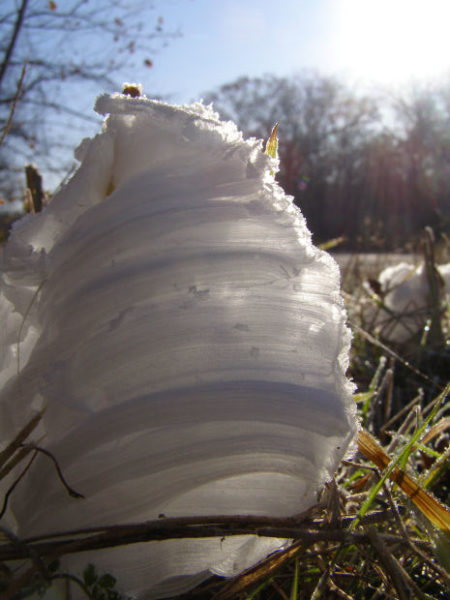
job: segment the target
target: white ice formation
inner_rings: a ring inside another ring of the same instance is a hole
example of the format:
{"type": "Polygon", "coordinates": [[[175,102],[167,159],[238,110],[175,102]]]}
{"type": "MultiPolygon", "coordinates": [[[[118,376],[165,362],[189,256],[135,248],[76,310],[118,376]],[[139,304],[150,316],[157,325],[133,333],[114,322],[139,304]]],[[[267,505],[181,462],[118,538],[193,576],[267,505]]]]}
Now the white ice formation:
{"type": "MultiPolygon", "coordinates": [[[[372,320],[379,331],[382,338],[387,341],[402,344],[413,339],[423,330],[430,315],[430,308],[431,304],[429,284],[425,266],[422,262],[417,266],[403,262],[385,269],[378,276],[383,304],[381,308],[374,309],[372,307],[366,315],[366,320],[372,320]]],[[[444,303],[450,302],[450,264],[437,266],[440,277],[440,300],[444,303]]]]}
{"type": "MultiPolygon", "coordinates": [[[[16,225],[4,254],[0,300],[1,327],[0,440],[10,440],[38,406],[45,406],[40,442],[56,456],[69,483],[87,499],[75,500],[66,495],[46,457],[39,457],[10,500],[21,536],[92,526],[143,521],[165,516],[234,514],[286,516],[302,512],[316,502],[317,494],[354,441],[357,429],[351,385],[345,376],[350,339],[340,294],[338,268],[330,256],[313,246],[303,216],[272,179],[277,163],[263,153],[259,140],[244,140],[234,124],[221,122],[211,108],[198,104],[182,107],[117,94],[98,98],[95,110],[107,116],[102,133],[82,143],[76,154],[83,164],[42,213],[24,218],[16,225]]],[[[177,593],[213,573],[230,576],[264,557],[284,541],[247,536],[238,538],[155,542],[72,557],[68,564],[73,570],[90,561],[117,576],[120,590],[150,599],[177,593]]]]}

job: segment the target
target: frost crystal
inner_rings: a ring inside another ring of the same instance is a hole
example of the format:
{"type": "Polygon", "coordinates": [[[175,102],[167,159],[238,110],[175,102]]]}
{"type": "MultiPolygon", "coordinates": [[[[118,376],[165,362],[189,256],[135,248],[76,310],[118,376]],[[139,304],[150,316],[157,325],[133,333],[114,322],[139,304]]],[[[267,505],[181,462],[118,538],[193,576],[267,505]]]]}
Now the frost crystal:
{"type": "MultiPolygon", "coordinates": [[[[45,408],[41,443],[56,456],[69,483],[87,499],[70,499],[57,481],[50,462],[39,456],[10,502],[21,537],[83,527],[143,521],[159,517],[218,514],[293,515],[310,507],[355,438],[357,428],[351,385],[345,377],[350,339],[339,291],[339,270],[331,257],[313,246],[302,215],[271,177],[278,163],[263,153],[259,140],[244,140],[234,124],[221,122],[211,108],[198,104],[180,107],[118,94],[97,99],[96,110],[107,115],[102,133],[82,143],[76,154],[83,162],[75,175],[41,214],[25,217],[15,228],[5,253],[0,298],[2,321],[0,409],[2,441],[10,439],[41,403],[45,408]]],[[[157,597],[174,594],[195,584],[212,572],[229,576],[251,565],[285,542],[247,536],[239,538],[168,541],[114,549],[68,559],[71,570],[90,561],[118,576],[119,587],[127,593],[157,597]]]]}

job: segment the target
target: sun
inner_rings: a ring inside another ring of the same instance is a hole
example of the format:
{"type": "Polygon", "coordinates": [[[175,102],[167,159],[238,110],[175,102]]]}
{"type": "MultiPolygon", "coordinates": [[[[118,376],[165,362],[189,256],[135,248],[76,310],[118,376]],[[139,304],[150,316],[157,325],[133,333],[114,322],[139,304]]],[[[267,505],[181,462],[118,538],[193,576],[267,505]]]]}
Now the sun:
{"type": "Polygon", "coordinates": [[[340,0],[333,5],[335,28],[334,32],[333,49],[336,53],[333,58],[340,68],[357,77],[384,83],[395,83],[413,79],[425,79],[434,78],[450,71],[450,37],[449,33],[450,13],[450,0],[340,0]]]}

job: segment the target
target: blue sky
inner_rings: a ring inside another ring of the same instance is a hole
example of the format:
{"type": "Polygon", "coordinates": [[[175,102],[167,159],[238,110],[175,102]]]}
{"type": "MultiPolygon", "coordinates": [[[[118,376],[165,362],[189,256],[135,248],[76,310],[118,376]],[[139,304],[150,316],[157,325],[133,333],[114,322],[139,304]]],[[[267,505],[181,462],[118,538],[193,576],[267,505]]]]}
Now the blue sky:
{"type": "Polygon", "coordinates": [[[143,70],[134,74],[142,79],[147,93],[173,93],[172,101],[185,102],[199,98],[202,93],[229,82],[241,75],[259,75],[269,72],[288,76],[305,68],[346,77],[357,84],[402,84],[414,78],[432,78],[450,72],[450,0],[277,0],[165,0],[155,6],[164,17],[167,28],[180,28],[183,36],[173,41],[155,57],[152,73],[143,70]]]}
{"type": "Polygon", "coordinates": [[[182,102],[197,98],[202,92],[210,90],[243,75],[260,75],[268,72],[288,75],[302,67],[317,67],[326,63],[327,41],[332,29],[332,21],[328,8],[329,0],[283,0],[279,3],[267,0],[165,0],[166,23],[169,28],[172,23],[184,33],[181,38],[174,41],[156,57],[152,80],[157,90],[174,91],[174,99],[182,102]]]}

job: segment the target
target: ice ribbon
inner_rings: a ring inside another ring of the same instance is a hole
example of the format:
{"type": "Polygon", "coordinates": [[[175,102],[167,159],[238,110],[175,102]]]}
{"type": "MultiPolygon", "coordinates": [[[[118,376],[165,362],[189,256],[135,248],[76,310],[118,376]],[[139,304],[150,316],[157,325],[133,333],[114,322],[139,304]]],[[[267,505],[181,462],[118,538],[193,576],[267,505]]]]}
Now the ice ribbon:
{"type": "MultiPolygon", "coordinates": [[[[201,104],[179,107],[118,94],[97,99],[96,110],[107,116],[102,133],[82,143],[76,154],[83,162],[75,175],[42,213],[24,218],[14,229],[4,257],[0,305],[2,319],[0,404],[2,440],[11,439],[38,406],[45,405],[41,443],[56,456],[70,484],[87,498],[82,501],[70,499],[56,482],[53,469],[45,458],[39,458],[11,500],[20,535],[144,520],[165,516],[221,514],[293,515],[316,503],[317,494],[354,441],[357,429],[351,385],[345,376],[350,339],[340,294],[338,267],[327,254],[314,247],[302,215],[271,177],[278,162],[263,154],[259,140],[244,140],[233,124],[221,122],[212,109],[201,104]]],[[[149,598],[172,595],[193,585],[212,572],[229,576],[251,565],[284,542],[246,536],[224,540],[176,540],[99,552],[88,559],[118,576],[120,590],[149,598]]],[[[87,563],[83,555],[71,564],[71,569],[87,563]]]]}

